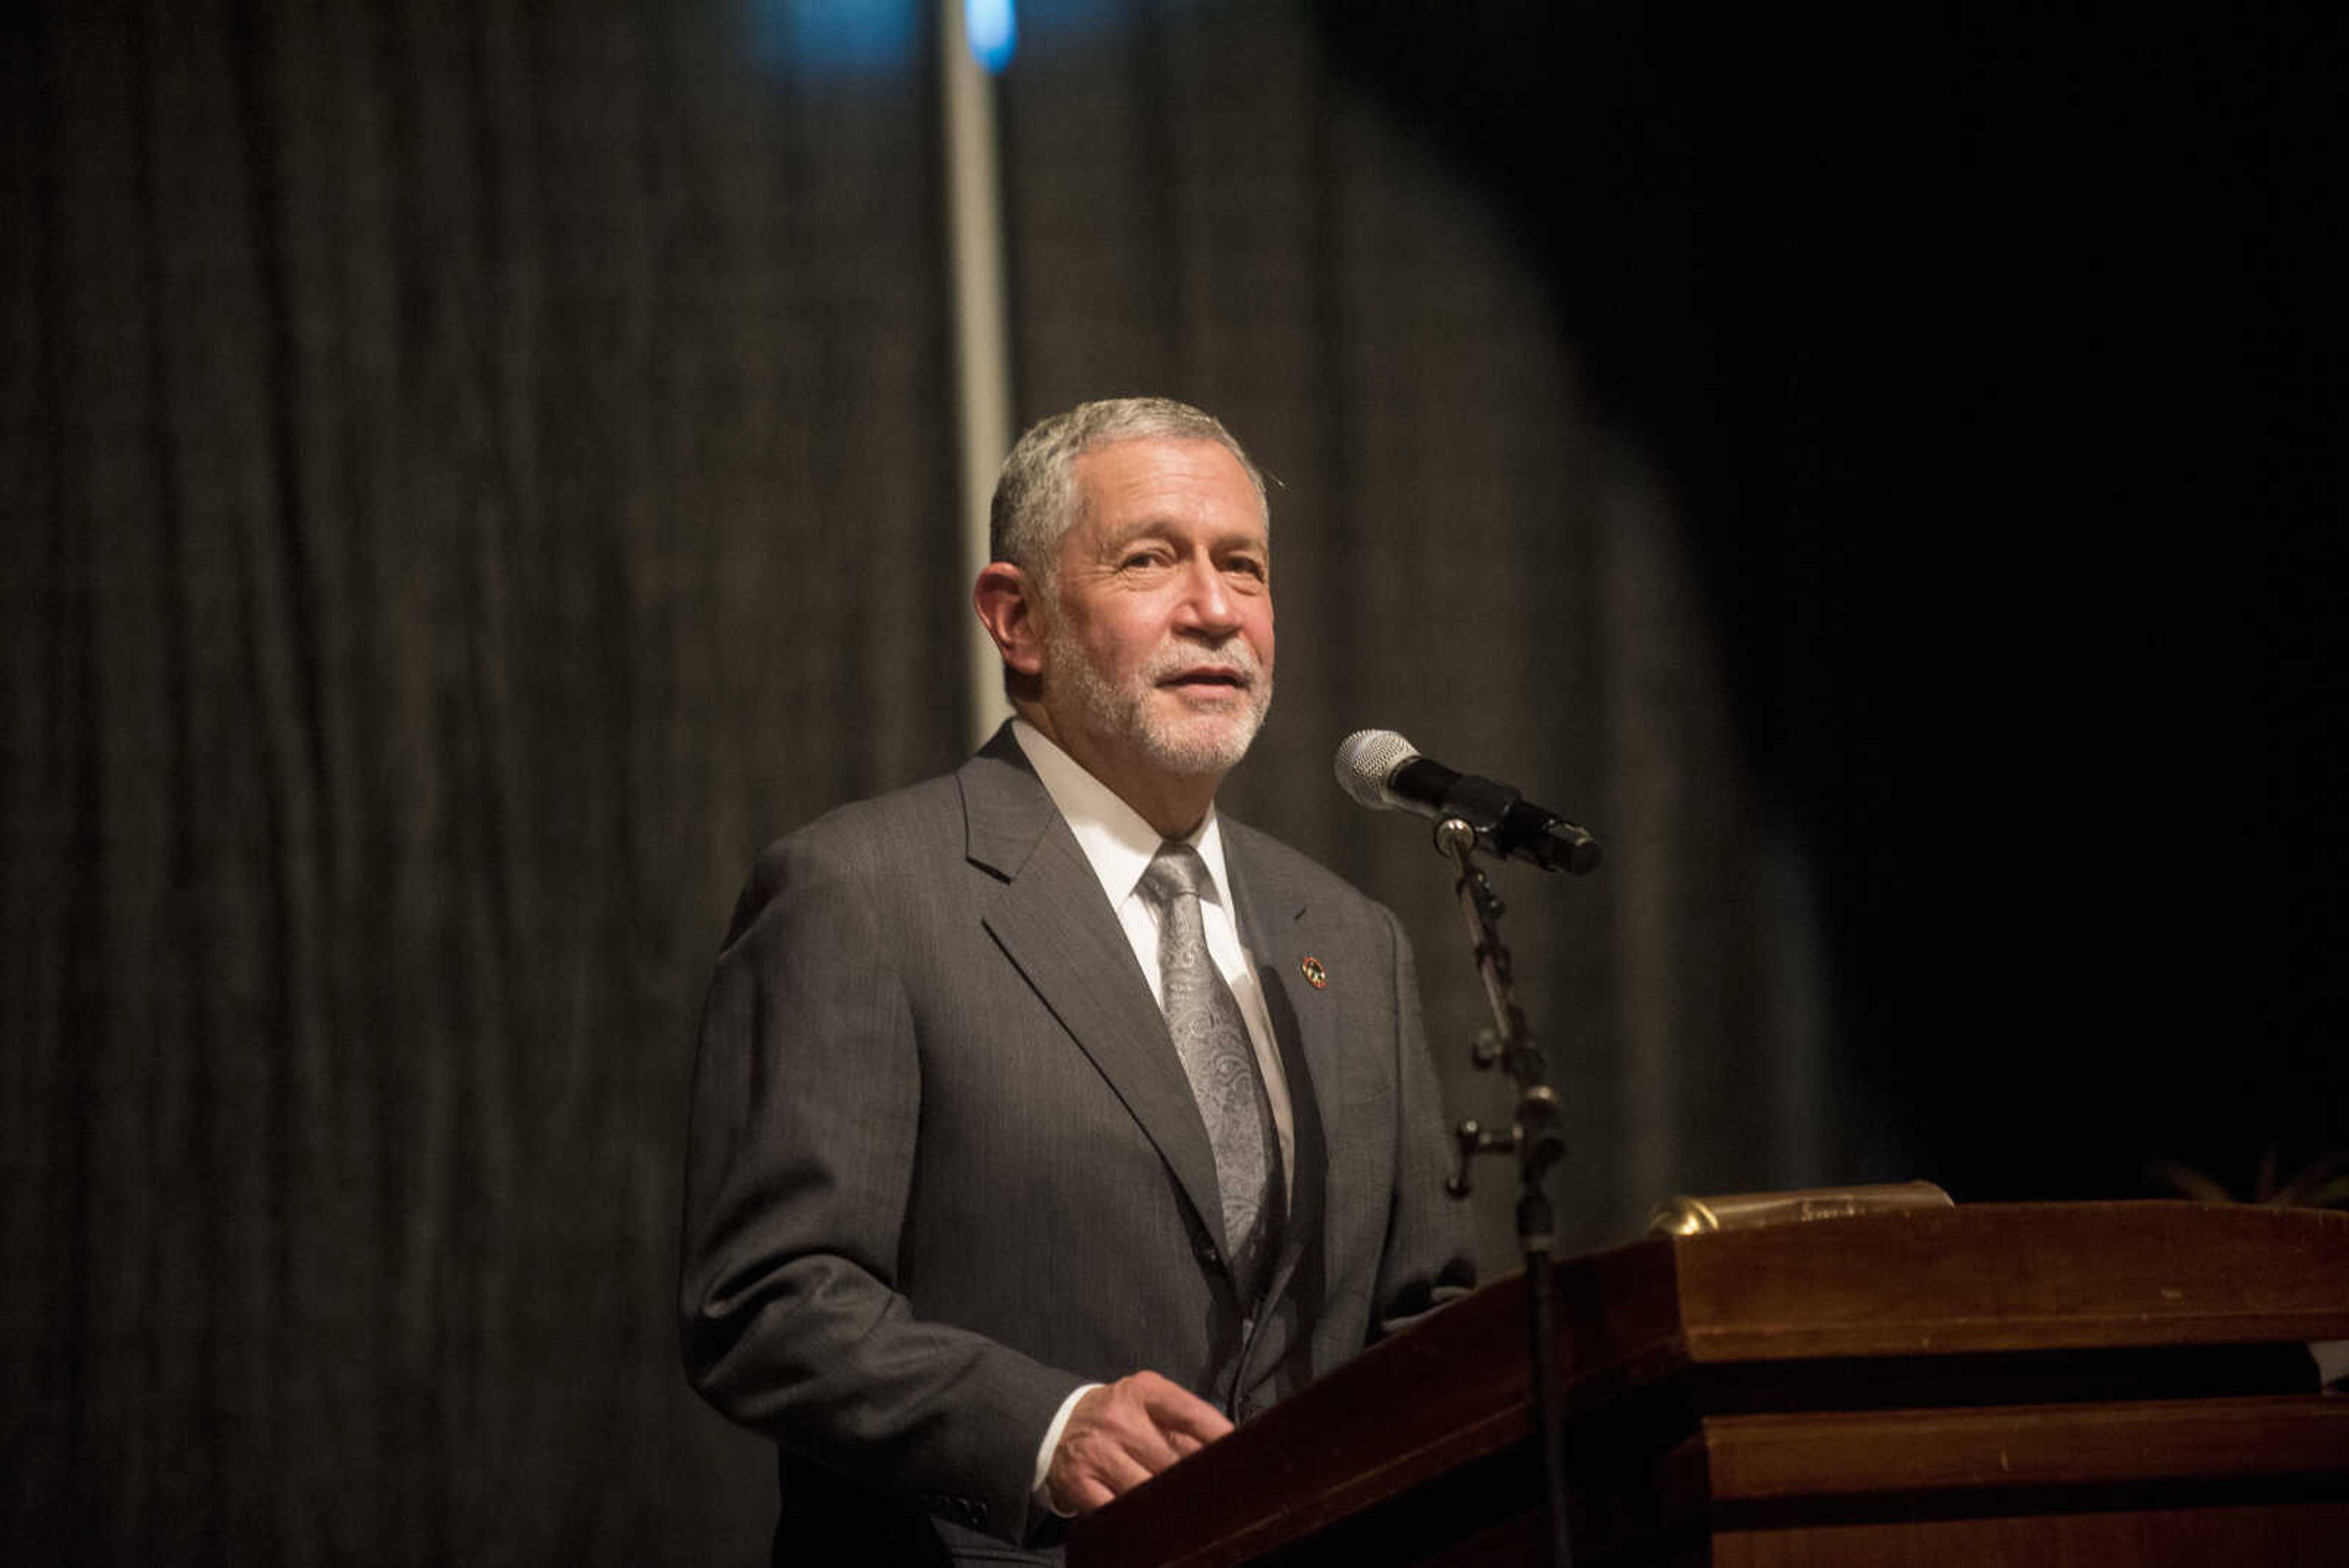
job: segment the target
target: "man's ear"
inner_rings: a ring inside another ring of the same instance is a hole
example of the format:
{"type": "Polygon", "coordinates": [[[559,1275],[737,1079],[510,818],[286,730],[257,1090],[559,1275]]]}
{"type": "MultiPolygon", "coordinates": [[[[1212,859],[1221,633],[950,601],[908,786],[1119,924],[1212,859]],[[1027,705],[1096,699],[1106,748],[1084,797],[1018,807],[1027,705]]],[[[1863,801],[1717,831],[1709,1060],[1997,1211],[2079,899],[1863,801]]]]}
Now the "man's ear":
{"type": "Polygon", "coordinates": [[[1021,567],[999,560],[985,566],[977,578],[973,594],[975,610],[1010,670],[1030,677],[1040,675],[1043,662],[1042,629],[1034,598],[1035,586],[1021,567]]]}

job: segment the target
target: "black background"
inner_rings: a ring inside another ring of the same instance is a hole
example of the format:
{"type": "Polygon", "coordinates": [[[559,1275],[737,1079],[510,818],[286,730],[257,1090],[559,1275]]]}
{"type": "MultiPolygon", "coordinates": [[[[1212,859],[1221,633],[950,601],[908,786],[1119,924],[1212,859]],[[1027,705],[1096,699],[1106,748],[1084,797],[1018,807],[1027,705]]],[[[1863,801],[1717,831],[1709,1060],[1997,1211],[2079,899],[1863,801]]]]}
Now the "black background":
{"type": "Polygon", "coordinates": [[[1726,8],[1488,5],[1454,28],[1419,6],[1330,5],[1320,14],[1340,53],[1432,127],[1465,173],[1501,195],[1543,254],[1599,397],[1658,451],[1689,498],[1703,578],[1729,641],[1740,724],[1769,792],[1805,821],[1821,857],[1842,1019],[1889,1075],[1916,1162],[1965,1199],[2143,1195],[2147,1160],[2175,1156],[2246,1197],[2269,1148],[2287,1176],[2343,1141],[2349,1078],[2337,961],[2345,940],[2343,556],[2344,398],[2343,22],[2315,6],[2167,23],[2116,6],[1726,8]]]}

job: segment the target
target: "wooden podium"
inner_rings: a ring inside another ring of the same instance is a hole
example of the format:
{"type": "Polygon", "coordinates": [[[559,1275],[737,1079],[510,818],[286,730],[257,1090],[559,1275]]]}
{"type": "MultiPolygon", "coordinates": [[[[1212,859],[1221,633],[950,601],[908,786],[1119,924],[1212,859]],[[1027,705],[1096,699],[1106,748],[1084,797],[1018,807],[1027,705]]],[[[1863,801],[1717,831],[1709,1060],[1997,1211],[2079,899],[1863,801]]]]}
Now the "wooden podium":
{"type": "MultiPolygon", "coordinates": [[[[2349,1397],[2320,1395],[2308,1342],[2349,1339],[2349,1213],[2147,1202],[1962,1207],[1647,1240],[1558,1265],[1572,1538],[1578,1564],[2349,1564],[2349,1397]]],[[[1511,1275],[1422,1322],[1071,1530],[1071,1568],[1119,1564],[1541,1563],[1541,1495],[1529,1407],[1522,1276],[1511,1275]]]]}

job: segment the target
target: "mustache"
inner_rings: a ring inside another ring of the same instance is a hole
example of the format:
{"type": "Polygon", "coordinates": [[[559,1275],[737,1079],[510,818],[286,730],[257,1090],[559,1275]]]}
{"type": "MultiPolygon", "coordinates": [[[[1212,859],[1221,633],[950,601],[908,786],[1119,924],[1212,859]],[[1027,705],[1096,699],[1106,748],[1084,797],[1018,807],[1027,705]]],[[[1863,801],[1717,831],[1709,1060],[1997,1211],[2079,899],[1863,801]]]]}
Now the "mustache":
{"type": "Polygon", "coordinates": [[[1154,654],[1143,671],[1144,679],[1154,684],[1207,664],[1231,670],[1249,689],[1259,685],[1264,676],[1261,664],[1245,639],[1236,635],[1218,646],[1170,647],[1154,654]]]}

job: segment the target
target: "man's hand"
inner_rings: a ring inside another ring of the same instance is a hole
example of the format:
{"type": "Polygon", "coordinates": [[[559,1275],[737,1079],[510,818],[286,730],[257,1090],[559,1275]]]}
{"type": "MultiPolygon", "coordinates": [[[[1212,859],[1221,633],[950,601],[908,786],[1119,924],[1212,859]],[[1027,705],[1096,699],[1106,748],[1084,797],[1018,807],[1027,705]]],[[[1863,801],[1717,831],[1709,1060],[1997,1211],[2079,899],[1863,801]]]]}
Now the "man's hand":
{"type": "Polygon", "coordinates": [[[1056,1510],[1068,1514],[1087,1513],[1232,1430],[1232,1423],[1210,1404],[1154,1372],[1142,1371],[1081,1395],[1060,1438],[1046,1476],[1047,1493],[1056,1510]]]}

